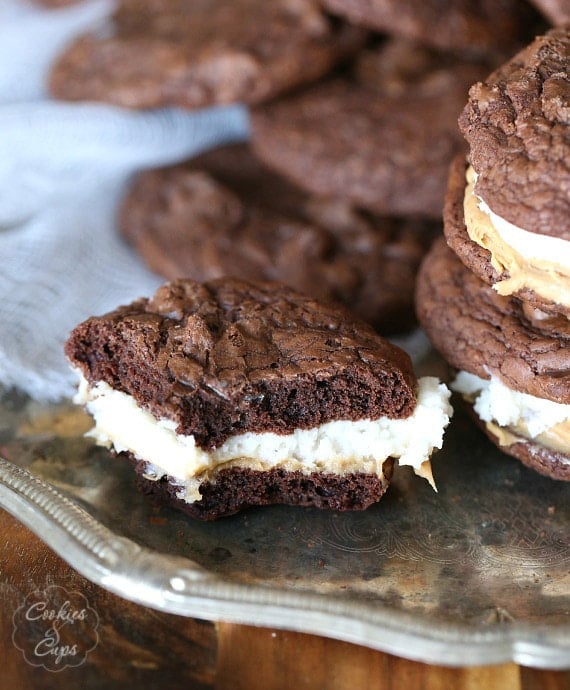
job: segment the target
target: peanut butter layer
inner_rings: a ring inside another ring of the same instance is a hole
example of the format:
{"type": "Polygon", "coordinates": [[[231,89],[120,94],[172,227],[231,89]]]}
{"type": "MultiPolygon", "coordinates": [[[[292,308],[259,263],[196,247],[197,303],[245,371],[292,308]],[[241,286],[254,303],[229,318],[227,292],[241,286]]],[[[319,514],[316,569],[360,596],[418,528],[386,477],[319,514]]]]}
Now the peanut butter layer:
{"type": "MultiPolygon", "coordinates": [[[[491,252],[475,242],[470,238],[466,228],[464,206],[466,182],[466,160],[461,156],[457,156],[450,167],[448,187],[444,209],[444,232],[447,243],[464,265],[480,279],[492,286],[510,278],[506,270],[498,272],[494,266],[492,260],[491,252]]],[[[527,315],[533,310],[538,314],[543,313],[552,317],[557,321],[559,314],[564,318],[570,315],[570,308],[564,305],[541,297],[535,290],[524,287],[513,292],[513,296],[523,301],[526,305],[527,315]]],[[[544,323],[545,329],[548,324],[544,323]]]]}
{"type": "MultiPolygon", "coordinates": [[[[465,223],[469,237],[480,246],[490,252],[491,263],[497,274],[506,276],[493,285],[500,295],[510,295],[526,289],[531,290],[545,300],[570,308],[570,265],[565,265],[563,261],[551,262],[535,256],[526,256],[519,252],[504,239],[499,231],[494,225],[491,217],[480,208],[480,201],[475,192],[475,176],[472,166],[467,169],[467,181],[464,200],[465,223]]],[[[545,237],[543,243],[549,240],[545,237]]]]}
{"type": "Polygon", "coordinates": [[[564,422],[556,425],[532,439],[524,425],[510,426],[507,428],[501,427],[492,422],[486,422],[487,427],[497,438],[500,446],[507,446],[524,441],[529,441],[533,440],[544,447],[570,457],[570,422],[564,422]]]}
{"type": "Polygon", "coordinates": [[[497,436],[494,429],[483,423],[479,419],[479,424],[491,441],[505,453],[515,458],[531,469],[551,479],[563,481],[570,481],[570,456],[551,449],[538,442],[512,435],[512,439],[500,434],[497,436]]]}

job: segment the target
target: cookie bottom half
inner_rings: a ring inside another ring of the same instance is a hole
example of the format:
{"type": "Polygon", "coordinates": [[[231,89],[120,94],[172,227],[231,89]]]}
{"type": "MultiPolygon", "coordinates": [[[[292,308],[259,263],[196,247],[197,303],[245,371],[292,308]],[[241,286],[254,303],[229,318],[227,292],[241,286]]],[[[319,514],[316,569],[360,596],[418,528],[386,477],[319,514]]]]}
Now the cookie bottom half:
{"type": "Polygon", "coordinates": [[[393,469],[393,461],[390,457],[384,462],[382,475],[354,472],[343,474],[320,472],[306,473],[279,468],[261,471],[237,466],[217,471],[214,476],[199,485],[200,500],[189,502],[180,497],[182,487],[176,478],[166,475],[153,479],[148,478],[148,463],[134,458],[130,453],[122,453],[129,459],[137,474],[136,482],[140,490],[158,502],[167,503],[201,520],[210,521],[236,513],[248,507],[281,504],[300,506],[308,506],[336,511],[363,510],[380,500],[388,488],[393,469]]]}

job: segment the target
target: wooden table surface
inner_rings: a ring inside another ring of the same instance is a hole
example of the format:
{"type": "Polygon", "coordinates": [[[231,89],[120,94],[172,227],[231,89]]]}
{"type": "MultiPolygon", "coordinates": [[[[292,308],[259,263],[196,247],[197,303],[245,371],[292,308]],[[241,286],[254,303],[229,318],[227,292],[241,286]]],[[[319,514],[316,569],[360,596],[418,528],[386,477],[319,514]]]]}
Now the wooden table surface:
{"type": "Polygon", "coordinates": [[[0,688],[11,690],[53,689],[79,690],[128,688],[166,690],[190,689],[273,690],[307,689],[358,690],[366,688],[404,690],[570,690],[570,672],[540,671],[511,664],[474,668],[446,668],[409,661],[363,647],[310,635],[191,619],[155,611],[121,599],[83,578],[8,513],[0,512],[0,688]],[[55,672],[28,663],[13,641],[14,614],[33,590],[43,590],[52,584],[83,594],[99,616],[98,643],[80,666],[55,672]]]}

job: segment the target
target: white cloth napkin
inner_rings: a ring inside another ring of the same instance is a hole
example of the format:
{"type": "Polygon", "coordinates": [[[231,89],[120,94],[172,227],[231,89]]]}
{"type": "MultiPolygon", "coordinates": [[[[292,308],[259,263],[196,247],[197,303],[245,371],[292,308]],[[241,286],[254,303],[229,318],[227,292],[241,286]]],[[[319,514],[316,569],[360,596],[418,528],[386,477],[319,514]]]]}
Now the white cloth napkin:
{"type": "Polygon", "coordinates": [[[97,104],[64,104],[48,100],[44,89],[50,63],[72,37],[105,21],[113,6],[112,0],[89,0],[71,7],[54,10],[40,9],[21,0],[0,0],[0,385],[18,387],[39,400],[53,400],[73,394],[75,380],[63,355],[63,344],[71,328],[89,315],[102,313],[142,295],[149,295],[161,281],[149,272],[118,236],[115,225],[116,208],[130,176],[138,170],[180,161],[216,145],[248,137],[248,112],[239,106],[188,112],[175,109],[135,112],[97,104]]]}

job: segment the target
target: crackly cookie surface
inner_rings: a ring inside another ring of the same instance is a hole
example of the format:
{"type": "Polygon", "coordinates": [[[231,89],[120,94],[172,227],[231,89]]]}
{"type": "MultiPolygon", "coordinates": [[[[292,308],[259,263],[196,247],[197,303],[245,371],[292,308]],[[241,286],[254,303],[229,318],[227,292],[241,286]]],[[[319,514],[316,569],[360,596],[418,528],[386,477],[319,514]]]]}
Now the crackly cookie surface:
{"type": "Polygon", "coordinates": [[[415,407],[415,382],[409,357],[362,323],[350,321],[343,309],[319,303],[285,287],[226,279],[202,284],[185,279],[166,284],[150,299],[143,299],[101,317],[93,317],[75,328],[66,346],[66,355],[91,384],[101,381],[129,395],[154,415],[176,421],[178,434],[192,434],[198,446],[206,448],[217,446],[231,435],[243,431],[284,431],[293,428],[307,428],[339,418],[350,420],[379,417],[406,418],[415,407]]]}
{"type": "Polygon", "coordinates": [[[280,172],[311,193],[336,197],[378,214],[410,215],[441,218],[449,162],[466,147],[457,127],[457,118],[464,105],[469,86],[489,71],[484,65],[437,54],[410,42],[393,40],[361,56],[350,75],[325,81],[293,95],[256,108],[252,117],[252,144],[257,155],[269,166],[280,172]]]}
{"type": "Polygon", "coordinates": [[[258,103],[294,86],[313,80],[328,72],[336,63],[353,52],[361,45],[365,35],[362,30],[331,20],[314,0],[198,0],[121,0],[106,32],[95,33],[81,37],[66,49],[53,68],[50,79],[50,90],[55,97],[67,100],[99,100],[126,107],[143,108],[171,105],[192,108],[235,102],[258,103]]]}
{"type": "Polygon", "coordinates": [[[420,321],[436,347],[453,366],[485,378],[492,372],[513,389],[565,404],[570,404],[570,323],[564,317],[547,319],[536,318],[534,311],[516,299],[499,295],[464,266],[441,238],[435,244],[423,263],[418,276],[416,300],[420,321]]]}
{"type": "Polygon", "coordinates": [[[142,173],[136,180],[122,204],[120,226],[125,236],[152,269],[167,279],[187,277],[202,281],[229,275],[240,278],[281,281],[315,298],[335,300],[344,304],[383,333],[401,332],[415,323],[413,300],[415,276],[421,260],[440,228],[438,224],[416,219],[402,219],[363,215],[343,201],[312,198],[258,162],[245,145],[231,145],[202,155],[186,164],[142,173]]]}
{"type": "Polygon", "coordinates": [[[482,82],[475,84],[470,90],[468,102],[459,120],[460,128],[470,146],[469,158],[477,177],[475,192],[499,217],[528,232],[570,240],[570,30],[561,26],[540,37],[482,82]]]}

